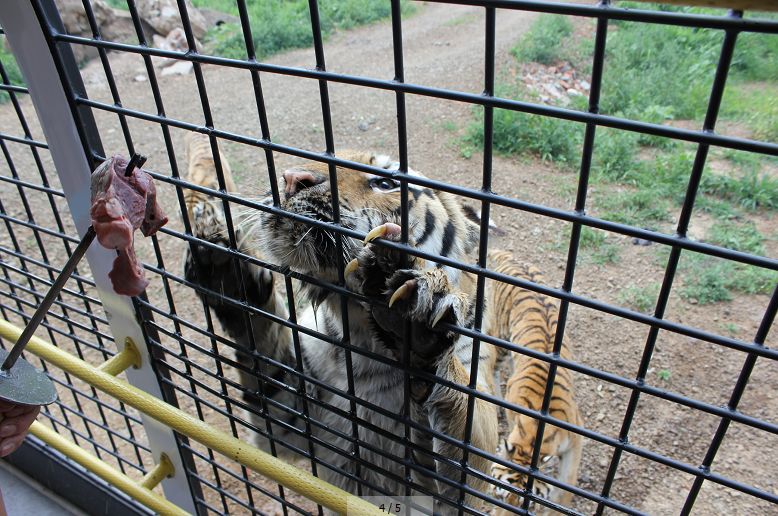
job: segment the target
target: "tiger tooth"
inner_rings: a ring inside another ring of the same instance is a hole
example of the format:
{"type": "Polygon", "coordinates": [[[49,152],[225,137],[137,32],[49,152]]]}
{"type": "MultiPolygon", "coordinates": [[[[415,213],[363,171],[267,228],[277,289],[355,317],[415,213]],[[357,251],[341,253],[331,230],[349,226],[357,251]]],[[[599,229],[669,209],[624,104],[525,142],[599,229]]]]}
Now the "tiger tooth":
{"type": "Polygon", "coordinates": [[[390,309],[398,299],[406,299],[410,294],[412,290],[415,286],[415,281],[409,280],[404,283],[394,292],[390,298],[389,303],[390,309]]]}
{"type": "Polygon", "coordinates": [[[371,230],[366,236],[364,240],[364,244],[366,244],[377,238],[385,236],[387,230],[386,225],[382,224],[382,225],[376,227],[371,230]]]}
{"type": "Polygon", "coordinates": [[[344,271],[344,277],[347,277],[356,270],[359,266],[359,265],[357,258],[353,259],[345,266],[344,271]]]}

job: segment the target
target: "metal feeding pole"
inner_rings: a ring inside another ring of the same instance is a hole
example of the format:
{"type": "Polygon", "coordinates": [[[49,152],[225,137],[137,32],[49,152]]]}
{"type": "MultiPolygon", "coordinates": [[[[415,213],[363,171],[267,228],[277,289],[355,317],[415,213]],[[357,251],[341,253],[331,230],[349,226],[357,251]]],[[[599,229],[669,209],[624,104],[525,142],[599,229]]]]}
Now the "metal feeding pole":
{"type": "Polygon", "coordinates": [[[91,225],[78,245],[38,307],[21,335],[5,359],[0,370],[0,393],[2,398],[2,384],[9,375],[12,368],[55,300],[96,236],[95,229],[91,225]]]}

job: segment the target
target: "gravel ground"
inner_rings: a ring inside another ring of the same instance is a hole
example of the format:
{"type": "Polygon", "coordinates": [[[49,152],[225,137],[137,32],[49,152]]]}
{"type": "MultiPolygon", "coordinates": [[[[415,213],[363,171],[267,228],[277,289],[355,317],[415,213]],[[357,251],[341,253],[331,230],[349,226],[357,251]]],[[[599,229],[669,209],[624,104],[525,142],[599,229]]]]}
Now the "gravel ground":
{"type": "MultiPolygon", "coordinates": [[[[484,88],[483,13],[474,7],[427,5],[403,24],[406,80],[412,83],[478,93],[484,88]]],[[[482,156],[476,151],[469,160],[462,157],[458,142],[471,118],[472,108],[466,104],[409,95],[406,101],[410,166],[430,176],[473,188],[481,186],[482,156]]],[[[746,356],[697,340],[661,331],[646,383],[716,405],[726,404],[746,356]],[[669,378],[659,379],[657,371],[669,371],[669,378]]],[[[649,328],[572,305],[567,326],[570,347],[580,363],[629,378],[635,376],[649,328]]],[[[700,463],[719,422],[718,418],[642,395],[629,438],[630,443],[695,465],[700,463]]],[[[339,84],[329,85],[336,148],[366,148],[397,155],[397,127],[394,93],[339,84]]],[[[318,87],[315,81],[265,74],[262,79],[273,141],[318,152],[325,147],[318,87]]],[[[510,250],[517,256],[543,269],[550,285],[561,286],[566,260],[565,223],[497,207],[493,210],[495,223],[507,232],[505,236],[492,238],[489,245],[510,250]]],[[[584,250],[577,269],[574,292],[607,302],[619,303],[619,293],[627,285],[661,281],[664,266],[657,260],[655,246],[633,246],[628,238],[610,234],[608,240],[619,246],[621,261],[605,266],[595,264],[584,250]]],[[[613,488],[612,497],[641,511],[662,515],[678,513],[694,478],[633,455],[624,454],[613,488]]],[[[572,209],[576,177],[534,159],[494,157],[494,192],[562,209],[572,209]]],[[[771,492],[776,491],[775,436],[733,423],[714,462],[713,471],[771,492]]],[[[331,71],[385,79],[393,77],[391,25],[386,22],[335,35],[325,43],[327,66],[331,71]]],[[[205,66],[204,76],[216,128],[259,137],[259,128],[250,75],[244,71],[205,66]]],[[[719,334],[730,328],[740,340],[751,341],[769,297],[740,295],[730,302],[703,306],[689,304],[673,294],[666,318],[719,334]]],[[[203,399],[225,410],[220,391],[235,395],[218,377],[236,378],[228,367],[222,373],[204,352],[213,346],[206,338],[159,317],[160,327],[183,333],[191,363],[181,361],[179,342],[163,337],[173,367],[186,374],[174,380],[185,392],[195,390],[203,399]]],[[[576,373],[576,386],[586,428],[617,438],[631,392],[576,373]]],[[[776,423],[778,375],[774,362],[758,360],[739,408],[748,415],[776,423]]],[[[123,106],[156,113],[141,61],[137,56],[109,54],[123,106]]],[[[696,514],[775,514],[774,506],[706,481],[695,505],[696,514]]],[[[257,148],[221,141],[242,194],[253,197],[267,188],[265,153],[257,148]]],[[[167,116],[202,125],[203,121],[194,75],[159,78],[167,116]]],[[[239,480],[246,473],[222,459],[218,463],[236,477],[220,473],[221,485],[232,497],[222,498],[206,487],[205,499],[217,510],[244,512],[236,500],[248,500],[263,511],[273,512],[273,503],[254,489],[249,496],[239,480]]],[[[171,297],[167,299],[162,279],[154,276],[148,292],[152,302],[164,312],[173,311],[205,328],[204,312],[190,290],[170,281],[171,297]]],[[[515,73],[508,49],[533,22],[534,14],[502,11],[497,14],[497,75],[515,73]]],[[[153,124],[129,119],[129,128],[138,151],[150,157],[147,166],[165,175],[171,171],[160,129],[153,124]]],[[[612,453],[610,449],[593,441],[585,442],[579,486],[599,493],[612,453]]],[[[138,253],[146,262],[180,275],[184,246],[177,239],[162,235],[158,241],[164,263],[158,263],[150,242],[140,243],[138,253]]],[[[107,153],[127,153],[117,116],[96,111],[98,127],[107,153]]],[[[111,103],[110,92],[98,60],[82,69],[89,97],[111,103]]],[[[193,402],[182,392],[181,405],[223,429],[231,428],[223,413],[193,402]]],[[[30,181],[40,181],[29,153],[11,143],[10,147],[19,176],[30,181]]],[[[269,61],[290,66],[313,67],[312,48],[277,55],[269,61]]],[[[171,228],[183,230],[174,190],[161,184],[160,194],[171,215],[171,228]]],[[[14,186],[2,182],[0,189],[6,212],[25,217],[14,186]]],[[[39,223],[54,225],[45,195],[29,194],[30,203],[39,223]]],[[[0,106],[0,122],[5,133],[20,134],[11,105],[0,106]]],[[[178,168],[185,168],[184,132],[172,129],[178,168]]],[[[32,256],[40,256],[34,236],[21,230],[20,248],[32,256]]],[[[578,497],[574,506],[582,512],[593,513],[594,505],[578,497]]],[[[206,478],[213,478],[212,465],[198,460],[198,471],[206,478]]],[[[762,231],[774,227],[765,215],[753,218],[762,231]]],[[[276,164],[280,171],[296,160],[277,154],[276,164]]],[[[251,472],[251,480],[277,494],[276,489],[251,472]]],[[[707,223],[703,216],[695,218],[692,233],[707,223]]],[[[776,256],[776,241],[767,241],[768,256],[776,256]]],[[[29,117],[33,111],[28,99],[22,102],[29,117]]],[[[311,507],[293,494],[294,502],[311,507]]],[[[766,345],[777,344],[773,333],[766,345]]],[[[60,245],[43,238],[44,245],[60,245]]],[[[58,264],[56,252],[49,262],[58,264]]]]}

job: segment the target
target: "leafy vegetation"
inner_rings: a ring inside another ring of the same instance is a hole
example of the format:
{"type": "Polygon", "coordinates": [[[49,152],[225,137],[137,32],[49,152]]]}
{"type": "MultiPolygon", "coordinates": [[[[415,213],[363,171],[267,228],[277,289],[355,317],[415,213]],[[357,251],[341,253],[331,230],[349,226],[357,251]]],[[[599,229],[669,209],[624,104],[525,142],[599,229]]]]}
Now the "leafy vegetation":
{"type": "Polygon", "coordinates": [[[562,44],[565,38],[571,34],[573,29],[572,25],[566,17],[551,15],[542,15],[512,50],[513,55],[520,61],[533,61],[545,64],[550,64],[560,59],[562,55],[562,44]]]}
{"type": "MultiPolygon", "coordinates": [[[[255,50],[259,59],[287,49],[311,46],[313,41],[307,0],[264,0],[260,2],[247,2],[247,7],[255,50]]],[[[349,28],[374,22],[390,16],[391,4],[387,2],[377,2],[370,0],[330,0],[319,5],[319,11],[322,34],[326,36],[336,30],[349,28]]],[[[221,56],[238,59],[247,58],[242,29],[239,24],[225,23],[209,31],[205,43],[212,47],[214,53],[221,56]]],[[[209,7],[238,17],[237,3],[233,0],[192,0],[195,7],[209,7]]],[[[404,2],[402,8],[405,13],[411,12],[413,6],[404,2]]]]}
{"type": "Polygon", "coordinates": [[[739,251],[760,255],[764,255],[764,237],[757,229],[755,225],[752,221],[739,222],[734,220],[717,221],[709,230],[707,240],[712,243],[718,245],[739,251]]]}
{"type": "Polygon", "coordinates": [[[623,289],[619,294],[619,300],[627,306],[643,313],[649,313],[654,309],[659,292],[659,285],[654,282],[646,286],[631,285],[623,289]]]}
{"type": "MultiPolygon", "coordinates": [[[[5,36],[0,36],[0,61],[4,70],[8,77],[8,81],[13,85],[24,85],[25,83],[23,77],[14,57],[5,45],[5,36]]],[[[0,104],[7,102],[10,98],[9,93],[0,90],[0,104]]]]}

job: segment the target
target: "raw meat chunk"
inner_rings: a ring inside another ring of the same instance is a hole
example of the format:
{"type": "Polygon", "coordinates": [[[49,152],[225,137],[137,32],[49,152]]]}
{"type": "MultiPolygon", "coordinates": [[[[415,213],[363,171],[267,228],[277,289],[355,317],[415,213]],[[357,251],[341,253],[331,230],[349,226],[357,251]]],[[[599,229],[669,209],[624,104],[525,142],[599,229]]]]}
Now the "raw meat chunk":
{"type": "Polygon", "coordinates": [[[148,284],[132,247],[134,230],[140,229],[144,236],[151,236],[169,220],[157,203],[155,186],[151,177],[141,169],[135,168],[126,176],[128,161],[118,156],[114,156],[103,163],[93,173],[91,179],[91,218],[99,243],[107,248],[119,250],[119,254],[114,262],[110,276],[115,291],[120,294],[132,296],[139,295],[148,284]]]}

